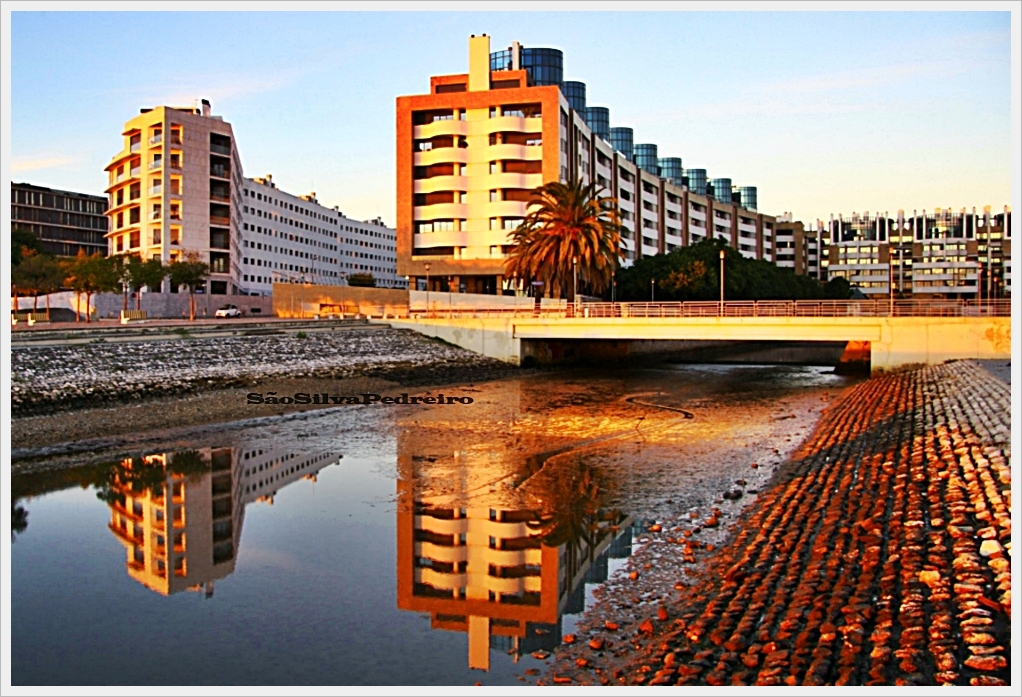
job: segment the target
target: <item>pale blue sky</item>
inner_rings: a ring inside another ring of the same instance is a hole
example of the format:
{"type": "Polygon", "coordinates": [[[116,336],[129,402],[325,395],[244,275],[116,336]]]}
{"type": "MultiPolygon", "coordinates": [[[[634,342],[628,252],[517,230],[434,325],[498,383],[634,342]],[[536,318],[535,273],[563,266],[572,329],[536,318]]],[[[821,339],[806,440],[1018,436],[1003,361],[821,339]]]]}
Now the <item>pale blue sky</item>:
{"type": "Polygon", "coordinates": [[[657,142],[661,156],[681,156],[686,167],[707,169],[710,177],[729,177],[738,185],[758,185],[760,209],[770,215],[792,210],[803,221],[840,212],[1010,204],[1011,185],[1009,12],[706,12],[411,13],[319,12],[280,13],[14,12],[11,25],[12,179],[99,194],[105,186],[104,164],[121,148],[120,127],[141,108],[160,104],[189,105],[202,96],[234,127],[247,177],[271,173],[280,187],[298,195],[314,188],[321,202],[360,219],[381,215],[389,225],[395,223],[395,96],[428,92],[430,75],[466,72],[468,35],[488,32],[497,51],[516,39],[526,46],[552,46],[565,51],[565,78],[587,82],[589,104],[610,107],[612,126],[633,126],[637,142],[657,142]]]}

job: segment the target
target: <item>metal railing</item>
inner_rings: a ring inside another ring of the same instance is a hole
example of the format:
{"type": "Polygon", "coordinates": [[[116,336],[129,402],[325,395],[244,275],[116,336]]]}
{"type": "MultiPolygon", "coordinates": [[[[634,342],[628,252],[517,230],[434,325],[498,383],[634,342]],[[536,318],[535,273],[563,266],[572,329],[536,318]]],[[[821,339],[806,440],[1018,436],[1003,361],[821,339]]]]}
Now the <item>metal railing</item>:
{"type": "Polygon", "coordinates": [[[632,302],[625,303],[589,302],[550,307],[488,307],[468,308],[446,307],[448,300],[430,302],[429,308],[412,306],[408,312],[411,318],[483,318],[487,317],[601,319],[625,318],[654,319],[689,318],[742,318],[809,317],[830,318],[845,317],[1009,317],[1011,313],[1011,299],[983,300],[836,300],[768,301],[632,302]]]}

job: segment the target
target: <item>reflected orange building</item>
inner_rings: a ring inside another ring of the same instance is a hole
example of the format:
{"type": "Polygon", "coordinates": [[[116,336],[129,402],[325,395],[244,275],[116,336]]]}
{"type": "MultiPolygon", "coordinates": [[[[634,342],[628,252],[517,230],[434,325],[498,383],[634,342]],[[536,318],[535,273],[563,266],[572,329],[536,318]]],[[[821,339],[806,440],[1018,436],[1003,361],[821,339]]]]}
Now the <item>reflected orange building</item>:
{"type": "Polygon", "coordinates": [[[151,454],[139,459],[126,458],[116,469],[111,479],[109,502],[111,513],[110,529],[127,550],[127,573],[139,583],[162,595],[170,595],[184,590],[204,592],[207,597],[213,596],[214,582],[233,573],[241,534],[245,505],[257,501],[271,502],[279,489],[301,478],[315,479],[319,471],[335,461],[326,453],[303,454],[253,448],[208,448],[182,453],[151,454]],[[200,467],[198,472],[181,471],[180,460],[200,467]]]}
{"type": "Polygon", "coordinates": [[[554,546],[545,543],[546,530],[538,512],[452,505],[486,479],[485,467],[475,468],[467,461],[457,476],[445,480],[448,485],[457,480],[457,491],[431,496],[417,487],[417,465],[426,459],[413,457],[407,438],[399,438],[399,465],[397,527],[397,602],[399,609],[431,614],[431,628],[468,633],[468,667],[489,670],[491,648],[500,648],[516,656],[541,648],[550,649],[560,643],[560,618],[565,611],[581,612],[585,581],[606,579],[606,554],[620,528],[630,544],[629,519],[621,515],[600,522],[591,542],[577,540],[554,546]],[[591,572],[602,560],[603,578],[591,578],[591,572]]]}

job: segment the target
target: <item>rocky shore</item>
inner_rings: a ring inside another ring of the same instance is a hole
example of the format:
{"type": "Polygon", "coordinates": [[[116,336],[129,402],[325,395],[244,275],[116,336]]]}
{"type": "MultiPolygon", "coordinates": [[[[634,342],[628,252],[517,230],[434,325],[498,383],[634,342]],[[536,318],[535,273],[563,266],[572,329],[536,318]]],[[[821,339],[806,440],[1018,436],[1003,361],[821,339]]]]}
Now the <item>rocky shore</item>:
{"type": "Polygon", "coordinates": [[[484,381],[524,372],[518,368],[406,330],[367,327],[337,331],[152,341],[18,348],[12,351],[12,447],[16,470],[28,467],[27,459],[45,461],[46,466],[63,466],[57,455],[105,449],[120,437],[149,431],[279,415],[320,407],[247,404],[247,392],[355,394],[484,381]]]}
{"type": "Polygon", "coordinates": [[[425,385],[450,372],[450,368],[506,373],[508,365],[405,330],[370,327],[331,332],[287,333],[237,337],[187,338],[176,341],[131,342],[21,348],[12,351],[12,409],[15,416],[48,413],[219,389],[254,385],[256,381],[277,378],[299,379],[306,378],[343,379],[358,377],[375,377],[401,383],[416,380],[425,385]]]}
{"type": "Polygon", "coordinates": [[[827,411],[813,434],[773,476],[773,480],[727,532],[718,508],[652,523],[626,566],[602,588],[574,634],[566,637],[542,683],[688,685],[1004,685],[1010,682],[1011,541],[1010,482],[1010,388],[973,362],[959,362],[873,379],[855,386],[827,411]]]}

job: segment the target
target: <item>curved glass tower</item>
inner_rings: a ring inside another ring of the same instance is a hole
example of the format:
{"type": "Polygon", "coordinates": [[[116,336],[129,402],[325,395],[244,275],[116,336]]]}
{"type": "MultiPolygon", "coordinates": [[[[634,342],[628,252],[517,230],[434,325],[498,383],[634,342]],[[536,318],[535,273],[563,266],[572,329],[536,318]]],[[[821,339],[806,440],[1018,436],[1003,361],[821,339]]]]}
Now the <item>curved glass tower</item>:
{"type": "Polygon", "coordinates": [[[566,81],[562,83],[562,91],[569,103],[572,109],[585,118],[586,114],[586,84],[578,81],[566,81]]]}
{"type": "Polygon", "coordinates": [[[652,174],[659,175],[659,169],[657,153],[657,144],[646,144],[635,144],[634,147],[635,164],[642,169],[652,174]]]}
{"type": "Polygon", "coordinates": [[[634,162],[633,145],[634,133],[632,128],[628,127],[615,127],[609,129],[609,141],[613,148],[624,155],[630,161],[634,162]]]}
{"type": "Polygon", "coordinates": [[[560,49],[546,48],[523,48],[521,50],[521,68],[527,71],[531,85],[537,86],[552,85],[560,86],[563,81],[563,53],[560,49]]]}
{"type": "Polygon", "coordinates": [[[610,140],[609,114],[609,109],[605,107],[586,107],[585,119],[592,132],[606,141],[610,140]]]}
{"type": "Polygon", "coordinates": [[[732,180],[728,178],[716,178],[710,180],[708,189],[712,196],[717,200],[723,203],[732,203],[732,180]]]}
{"type": "Polygon", "coordinates": [[[757,187],[753,186],[744,186],[740,187],[735,187],[736,203],[749,210],[758,210],[757,191],[757,187]]]}
{"type": "Polygon", "coordinates": [[[692,193],[703,196],[707,195],[707,171],[704,169],[685,169],[683,171],[686,182],[689,189],[692,193]]]}
{"type": "MultiPolygon", "coordinates": [[[[521,47],[520,52],[520,68],[527,71],[530,86],[554,85],[560,86],[563,80],[563,53],[560,49],[546,48],[531,48],[521,47]]],[[[491,71],[511,70],[513,66],[512,49],[490,53],[490,67],[491,71]]]]}
{"type": "Polygon", "coordinates": [[[682,159],[678,157],[659,158],[658,164],[660,169],[660,176],[678,186],[683,185],[683,176],[682,159]]]}

